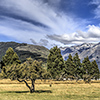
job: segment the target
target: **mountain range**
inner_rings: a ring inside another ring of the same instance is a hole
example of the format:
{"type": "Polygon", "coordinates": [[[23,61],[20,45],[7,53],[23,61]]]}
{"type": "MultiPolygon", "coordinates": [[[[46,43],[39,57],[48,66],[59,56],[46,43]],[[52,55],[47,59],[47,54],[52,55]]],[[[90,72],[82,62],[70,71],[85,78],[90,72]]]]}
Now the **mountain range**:
{"type": "Polygon", "coordinates": [[[90,60],[91,61],[96,60],[97,63],[100,70],[100,42],[98,43],[84,43],[80,45],[68,47],[60,47],[61,53],[65,61],[66,60],[67,60],[69,54],[71,54],[73,56],[76,54],[74,53],[78,53],[79,57],[81,60],[81,61],[86,57],[88,56],[90,60]]]}
{"type": "MultiPolygon", "coordinates": [[[[49,53],[49,49],[46,48],[42,46],[35,45],[23,43],[9,42],[0,42],[0,61],[2,60],[2,56],[4,56],[6,52],[6,50],[10,47],[12,47],[14,50],[18,55],[21,61],[22,62],[26,61],[26,58],[31,57],[35,60],[41,60],[45,63],[47,62],[47,58],[49,53]]],[[[78,53],[79,57],[81,60],[81,61],[86,57],[88,56],[90,60],[91,61],[96,60],[97,63],[100,70],[100,42],[98,43],[82,43],[84,44],[68,47],[60,47],[61,53],[63,57],[64,60],[67,60],[69,54],[71,54],[73,56],[76,54],[74,53],[78,53]]]]}

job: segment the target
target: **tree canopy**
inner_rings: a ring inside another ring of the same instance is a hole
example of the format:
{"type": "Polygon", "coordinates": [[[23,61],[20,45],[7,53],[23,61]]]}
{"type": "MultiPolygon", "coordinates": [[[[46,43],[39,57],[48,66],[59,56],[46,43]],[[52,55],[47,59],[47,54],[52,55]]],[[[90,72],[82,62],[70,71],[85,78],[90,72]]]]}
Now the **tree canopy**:
{"type": "Polygon", "coordinates": [[[91,71],[92,69],[91,73],[94,79],[95,78],[96,80],[99,79],[99,69],[97,64],[95,60],[93,62],[92,60],[91,67],[92,67],[91,71]]]}
{"type": "Polygon", "coordinates": [[[6,54],[2,57],[2,64],[6,66],[7,65],[16,64],[20,64],[21,62],[19,59],[19,58],[17,54],[13,49],[14,48],[9,47],[7,51],[6,50],[6,54]]]}
{"type": "Polygon", "coordinates": [[[82,77],[82,65],[80,61],[80,59],[78,55],[78,53],[76,53],[73,58],[73,62],[75,65],[75,77],[77,77],[77,79],[83,78],[82,77]]]}
{"type": "Polygon", "coordinates": [[[60,49],[56,46],[56,47],[51,48],[50,50],[50,54],[48,55],[47,64],[47,69],[51,74],[53,79],[57,79],[61,76],[60,75],[64,68],[65,67],[63,58],[62,57],[60,49]]]}
{"type": "Polygon", "coordinates": [[[70,77],[74,78],[75,76],[75,63],[73,61],[72,55],[70,53],[66,62],[65,60],[65,69],[64,70],[68,77],[70,77]]]}
{"type": "Polygon", "coordinates": [[[92,73],[91,74],[92,68],[91,63],[88,57],[89,56],[85,57],[83,61],[82,62],[82,63],[84,74],[91,75],[92,73]]]}

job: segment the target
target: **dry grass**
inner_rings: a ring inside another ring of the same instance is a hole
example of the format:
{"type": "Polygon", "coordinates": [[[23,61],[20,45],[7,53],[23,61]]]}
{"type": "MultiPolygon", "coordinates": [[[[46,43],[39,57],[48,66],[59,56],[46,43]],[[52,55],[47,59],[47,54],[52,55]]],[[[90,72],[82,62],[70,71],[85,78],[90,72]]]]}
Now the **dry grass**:
{"type": "MultiPolygon", "coordinates": [[[[49,83],[56,84],[82,84],[86,83],[82,80],[79,80],[77,83],[76,80],[71,81],[69,80],[65,81],[61,81],[47,80],[37,80],[36,79],[35,84],[51,84],[49,83]]],[[[22,83],[17,81],[18,80],[12,81],[9,79],[1,79],[0,82],[0,84],[23,84],[23,81],[22,83]]],[[[100,83],[100,80],[95,81],[97,80],[92,80],[91,83],[100,83]]],[[[29,80],[28,83],[31,83],[29,80]]]]}
{"type": "MultiPolygon", "coordinates": [[[[26,84],[16,84],[15,85],[16,81],[13,81],[13,84],[10,84],[11,81],[9,80],[1,80],[0,83],[3,83],[1,84],[0,85],[0,100],[100,100],[100,81],[92,81],[93,83],[89,84],[84,84],[84,82],[81,84],[79,84],[74,81],[65,81],[66,82],[68,83],[61,84],[62,82],[64,82],[62,81],[59,82],[60,84],[57,83],[56,82],[57,82],[56,80],[55,82],[56,83],[56,84],[53,84],[52,85],[52,87],[49,87],[48,81],[44,82],[47,84],[42,84],[43,80],[42,82],[39,80],[36,81],[35,88],[36,91],[34,93],[30,94],[28,88],[24,85],[26,84]],[[39,83],[41,82],[41,84],[37,84],[39,83]],[[97,83],[94,82],[99,82],[97,83]],[[7,84],[2,84],[5,83],[7,84]],[[72,83],[74,84],[71,84],[72,83]]],[[[52,81],[52,83],[53,83],[54,81],[52,81]]]]}

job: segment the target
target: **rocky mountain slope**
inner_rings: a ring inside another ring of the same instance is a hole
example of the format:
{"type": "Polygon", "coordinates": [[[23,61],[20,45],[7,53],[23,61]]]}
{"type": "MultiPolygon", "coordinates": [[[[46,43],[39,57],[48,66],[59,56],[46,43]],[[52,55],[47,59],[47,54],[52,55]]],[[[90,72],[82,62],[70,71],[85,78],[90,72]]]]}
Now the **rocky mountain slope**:
{"type": "Polygon", "coordinates": [[[2,56],[4,56],[6,51],[9,47],[12,47],[14,50],[18,55],[21,61],[23,62],[27,59],[25,58],[31,57],[35,60],[43,60],[41,61],[46,62],[48,54],[49,54],[49,50],[46,48],[42,46],[33,45],[24,43],[9,42],[0,42],[0,62],[2,60],[2,56]]]}
{"type": "Polygon", "coordinates": [[[67,60],[69,53],[72,54],[73,57],[75,54],[76,53],[78,53],[81,60],[81,62],[84,58],[84,57],[88,56],[90,60],[91,61],[96,60],[97,63],[100,70],[100,43],[95,44],[91,43],[85,43],[80,45],[68,47],[61,48],[63,47],[60,48],[61,50],[62,55],[65,61],[66,60],[67,60]]]}

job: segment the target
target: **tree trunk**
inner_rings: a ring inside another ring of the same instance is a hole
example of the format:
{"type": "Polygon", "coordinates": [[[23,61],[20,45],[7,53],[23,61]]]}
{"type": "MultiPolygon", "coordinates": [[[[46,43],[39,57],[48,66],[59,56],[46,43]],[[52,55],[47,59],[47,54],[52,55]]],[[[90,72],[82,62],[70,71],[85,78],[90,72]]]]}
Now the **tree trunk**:
{"type": "Polygon", "coordinates": [[[18,79],[16,79],[20,82],[24,82],[29,89],[31,94],[32,93],[35,91],[35,85],[34,87],[35,80],[33,79],[31,79],[32,84],[31,87],[28,85],[27,81],[18,79]]]}
{"type": "Polygon", "coordinates": [[[35,91],[35,87],[34,83],[35,85],[35,80],[33,79],[31,79],[32,84],[31,85],[30,93],[33,93],[35,91]]]}

